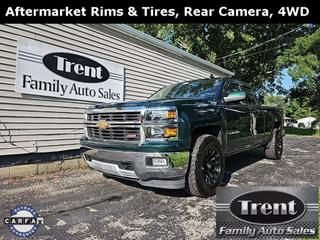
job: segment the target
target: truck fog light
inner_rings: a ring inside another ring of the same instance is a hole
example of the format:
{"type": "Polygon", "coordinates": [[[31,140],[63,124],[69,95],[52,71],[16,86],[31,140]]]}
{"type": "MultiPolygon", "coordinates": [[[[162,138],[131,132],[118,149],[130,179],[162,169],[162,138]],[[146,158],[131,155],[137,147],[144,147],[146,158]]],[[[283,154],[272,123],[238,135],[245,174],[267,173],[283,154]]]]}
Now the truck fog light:
{"type": "Polygon", "coordinates": [[[151,131],[151,136],[156,137],[161,137],[163,133],[163,129],[154,127],[150,129],[151,131]]]}
{"type": "Polygon", "coordinates": [[[164,137],[176,137],[177,135],[177,130],[178,132],[177,128],[173,128],[172,127],[168,128],[165,128],[164,131],[164,137]]]}
{"type": "Polygon", "coordinates": [[[147,157],[146,160],[146,165],[149,166],[155,166],[153,167],[162,166],[167,166],[168,164],[168,159],[164,157],[147,157]]]}

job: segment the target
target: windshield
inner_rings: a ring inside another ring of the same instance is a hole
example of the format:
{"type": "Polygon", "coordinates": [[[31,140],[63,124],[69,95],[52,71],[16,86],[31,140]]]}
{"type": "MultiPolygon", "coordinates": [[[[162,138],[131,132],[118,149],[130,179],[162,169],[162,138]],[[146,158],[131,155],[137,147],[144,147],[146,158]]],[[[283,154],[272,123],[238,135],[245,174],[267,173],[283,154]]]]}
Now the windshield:
{"type": "Polygon", "coordinates": [[[186,82],[184,82],[168,86],[161,89],[150,97],[149,99],[159,99],[182,98],[215,98],[219,85],[222,82],[215,79],[200,79],[202,80],[197,80],[186,82]]]}

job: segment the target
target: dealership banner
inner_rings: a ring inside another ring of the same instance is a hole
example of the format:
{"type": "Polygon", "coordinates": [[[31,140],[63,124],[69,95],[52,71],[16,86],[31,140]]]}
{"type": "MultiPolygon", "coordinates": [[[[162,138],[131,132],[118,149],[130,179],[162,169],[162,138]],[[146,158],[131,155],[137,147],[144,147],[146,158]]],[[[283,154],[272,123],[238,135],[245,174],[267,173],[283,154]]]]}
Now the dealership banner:
{"type": "Polygon", "coordinates": [[[92,23],[185,23],[224,23],[228,22],[237,23],[263,23],[267,22],[274,23],[291,23],[295,22],[310,23],[319,22],[319,18],[317,1],[311,0],[284,0],[275,2],[273,1],[254,1],[244,0],[240,1],[222,0],[208,1],[202,0],[192,0],[184,1],[184,3],[169,1],[131,1],[127,0],[113,1],[96,1],[72,0],[59,2],[41,1],[34,4],[29,1],[17,1],[1,0],[2,6],[0,9],[0,21],[4,22],[19,23],[23,22],[34,23],[44,22],[49,23],[57,22],[92,23]]]}
{"type": "Polygon", "coordinates": [[[216,206],[217,214],[216,237],[226,239],[246,239],[250,238],[255,239],[268,239],[309,238],[318,238],[318,187],[218,187],[217,192],[217,201],[216,206]]]}
{"type": "Polygon", "coordinates": [[[22,37],[18,37],[16,79],[15,90],[20,93],[46,96],[70,99],[99,102],[114,102],[123,101],[124,97],[124,66],[103,59],[57,47],[34,40],[22,37]]]}

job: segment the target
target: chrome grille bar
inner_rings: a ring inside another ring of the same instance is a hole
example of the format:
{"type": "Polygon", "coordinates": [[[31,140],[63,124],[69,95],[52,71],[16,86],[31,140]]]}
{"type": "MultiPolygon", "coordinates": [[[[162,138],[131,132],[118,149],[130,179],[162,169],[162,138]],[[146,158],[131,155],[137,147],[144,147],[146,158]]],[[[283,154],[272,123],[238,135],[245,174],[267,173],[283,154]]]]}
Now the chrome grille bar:
{"type": "Polygon", "coordinates": [[[109,113],[96,113],[88,114],[87,118],[89,122],[90,121],[97,121],[102,120],[111,121],[115,121],[119,122],[124,121],[122,122],[129,121],[136,121],[140,122],[141,120],[141,116],[140,112],[111,112],[109,113]]]}
{"type": "Polygon", "coordinates": [[[90,138],[106,140],[114,140],[135,141],[139,141],[140,139],[140,129],[139,127],[133,128],[124,128],[126,127],[120,128],[115,128],[101,129],[97,127],[87,127],[87,131],[88,135],[90,138]]]}
{"type": "Polygon", "coordinates": [[[141,111],[118,111],[116,112],[109,112],[87,113],[87,119],[84,123],[87,129],[88,138],[101,140],[112,141],[119,141],[140,142],[141,138],[141,111]],[[102,129],[96,126],[97,122],[101,120],[105,120],[110,124],[106,129],[102,129]]]}

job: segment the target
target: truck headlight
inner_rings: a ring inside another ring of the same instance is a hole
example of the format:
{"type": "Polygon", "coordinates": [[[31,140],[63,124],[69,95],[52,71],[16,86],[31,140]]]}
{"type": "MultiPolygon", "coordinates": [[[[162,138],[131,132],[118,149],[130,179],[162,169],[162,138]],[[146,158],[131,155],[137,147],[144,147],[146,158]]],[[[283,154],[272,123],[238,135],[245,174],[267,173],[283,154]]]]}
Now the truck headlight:
{"type": "Polygon", "coordinates": [[[157,140],[161,139],[176,140],[178,136],[178,127],[172,126],[165,127],[161,126],[148,126],[144,129],[146,129],[146,139],[153,140],[157,139],[157,140]]]}
{"type": "Polygon", "coordinates": [[[146,140],[153,141],[160,141],[173,140],[173,141],[178,139],[178,116],[176,108],[169,108],[165,109],[150,109],[146,110],[144,127],[146,140]]]}
{"type": "Polygon", "coordinates": [[[177,119],[177,113],[176,109],[170,109],[166,110],[147,110],[146,113],[146,121],[155,121],[168,120],[172,120],[177,119]]]}

